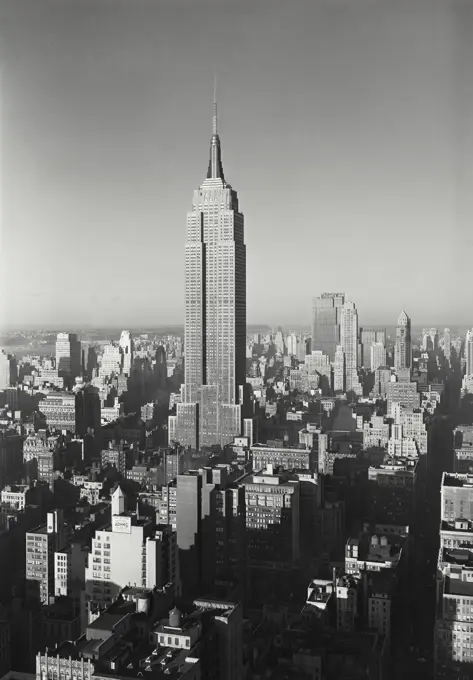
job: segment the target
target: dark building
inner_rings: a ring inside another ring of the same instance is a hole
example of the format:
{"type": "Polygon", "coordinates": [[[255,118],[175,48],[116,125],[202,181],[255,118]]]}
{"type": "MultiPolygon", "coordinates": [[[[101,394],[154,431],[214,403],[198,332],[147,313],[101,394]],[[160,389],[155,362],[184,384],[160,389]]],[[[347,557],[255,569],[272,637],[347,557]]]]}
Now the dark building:
{"type": "Polygon", "coordinates": [[[76,392],[75,400],[76,422],[76,433],[82,437],[92,429],[95,435],[99,435],[101,431],[101,404],[98,389],[90,385],[86,385],[76,392]]]}
{"type": "Polygon", "coordinates": [[[177,514],[177,541],[181,578],[183,586],[183,595],[197,591],[201,581],[201,527],[202,505],[202,476],[196,471],[191,471],[177,476],[177,506],[180,510],[177,514]]]}

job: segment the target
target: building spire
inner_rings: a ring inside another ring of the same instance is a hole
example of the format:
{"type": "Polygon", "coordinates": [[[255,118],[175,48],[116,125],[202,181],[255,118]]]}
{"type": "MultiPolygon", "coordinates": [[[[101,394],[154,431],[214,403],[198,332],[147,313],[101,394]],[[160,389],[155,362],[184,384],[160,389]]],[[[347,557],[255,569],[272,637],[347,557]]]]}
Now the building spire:
{"type": "Polygon", "coordinates": [[[218,134],[217,129],[217,101],[216,97],[217,85],[217,77],[215,72],[214,77],[214,95],[213,122],[213,135],[217,135],[218,134]]]}
{"type": "Polygon", "coordinates": [[[207,179],[220,179],[224,182],[223,165],[222,167],[220,141],[217,129],[217,112],[216,89],[217,80],[215,73],[214,78],[214,92],[213,115],[212,134],[210,152],[210,160],[207,175],[207,179]]]}

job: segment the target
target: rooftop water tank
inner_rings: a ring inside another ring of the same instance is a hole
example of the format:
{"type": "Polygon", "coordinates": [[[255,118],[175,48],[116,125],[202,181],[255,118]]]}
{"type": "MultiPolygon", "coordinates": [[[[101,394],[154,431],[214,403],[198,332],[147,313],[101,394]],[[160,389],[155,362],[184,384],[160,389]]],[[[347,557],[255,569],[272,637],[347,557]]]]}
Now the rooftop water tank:
{"type": "Polygon", "coordinates": [[[169,626],[173,628],[179,628],[180,626],[180,620],[181,616],[180,612],[177,607],[174,607],[169,613],[169,626]]]}

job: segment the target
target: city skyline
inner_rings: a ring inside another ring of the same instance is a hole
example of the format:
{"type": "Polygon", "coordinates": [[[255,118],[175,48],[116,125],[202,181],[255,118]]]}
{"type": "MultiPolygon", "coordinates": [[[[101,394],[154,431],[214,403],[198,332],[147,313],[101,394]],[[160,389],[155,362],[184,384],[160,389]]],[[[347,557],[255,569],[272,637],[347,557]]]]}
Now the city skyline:
{"type": "Polygon", "coordinates": [[[392,324],[405,306],[415,324],[469,325],[465,301],[467,277],[469,154],[471,100],[467,88],[467,9],[458,3],[448,7],[436,2],[360,2],[352,9],[342,3],[302,3],[304,11],[294,12],[275,1],[272,21],[261,9],[245,3],[209,6],[205,13],[186,2],[134,4],[101,0],[81,6],[80,16],[65,2],[5,1],[2,59],[3,278],[2,325],[103,326],[120,316],[122,326],[184,322],[184,269],[182,262],[188,192],[201,175],[214,70],[218,76],[228,173],[243,199],[248,222],[248,324],[310,325],[311,298],[329,290],[344,290],[357,306],[360,325],[392,324]],[[381,267],[383,286],[374,285],[376,270],[369,277],[357,276],[373,256],[381,267]],[[400,245],[413,264],[409,277],[402,277],[399,260],[393,253],[400,245]],[[345,243],[332,258],[319,254],[334,234],[345,243]],[[442,261],[444,273],[424,283],[425,265],[436,267],[442,261]],[[20,271],[13,287],[11,270],[20,261],[28,275],[20,271]],[[117,287],[115,270],[121,274],[126,260],[126,277],[117,287]],[[427,260],[418,266],[422,248],[427,260]],[[384,235],[396,234],[392,245],[384,235]],[[288,63],[286,50],[295,51],[288,63]]]}

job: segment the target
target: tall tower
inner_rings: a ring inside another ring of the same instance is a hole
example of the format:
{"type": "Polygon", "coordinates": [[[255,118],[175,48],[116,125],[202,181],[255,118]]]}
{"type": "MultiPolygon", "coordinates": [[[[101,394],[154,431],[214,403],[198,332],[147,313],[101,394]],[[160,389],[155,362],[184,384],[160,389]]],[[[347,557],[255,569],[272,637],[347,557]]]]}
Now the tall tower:
{"type": "Polygon", "coordinates": [[[336,349],[340,342],[340,316],[345,300],[345,293],[324,293],[319,297],[313,298],[312,315],[312,336],[311,347],[312,351],[320,350],[329,356],[331,361],[334,361],[336,349]]]}
{"type": "Polygon", "coordinates": [[[244,241],[244,217],[239,211],[237,194],[225,180],[222,163],[220,141],[217,129],[217,106],[214,101],[213,130],[210,147],[210,158],[206,181],[194,192],[192,209],[187,218],[187,228],[185,290],[185,382],[181,389],[182,401],[177,407],[177,416],[170,416],[169,432],[182,445],[194,447],[228,444],[241,430],[241,405],[246,365],[246,251],[244,241]]]}
{"type": "Polygon", "coordinates": [[[468,330],[466,334],[465,345],[466,374],[468,376],[473,375],[473,330],[468,330]]]}
{"type": "Polygon", "coordinates": [[[81,368],[81,344],[76,334],[68,333],[58,333],[56,341],[56,367],[60,375],[72,382],[75,377],[80,376],[81,368]]]}
{"type": "Polygon", "coordinates": [[[133,342],[131,332],[127,330],[123,330],[121,334],[119,345],[123,355],[123,360],[122,371],[125,376],[130,376],[133,362],[133,342]]]}
{"type": "Polygon", "coordinates": [[[341,312],[340,327],[340,342],[345,358],[345,388],[347,392],[352,391],[357,394],[361,394],[361,386],[359,382],[357,369],[358,351],[358,315],[354,303],[347,301],[344,305],[341,312]]]}
{"type": "Polygon", "coordinates": [[[451,332],[449,328],[445,328],[444,331],[444,343],[443,350],[445,358],[449,363],[451,359],[451,332]]]}
{"type": "Polygon", "coordinates": [[[411,368],[411,357],[412,353],[411,340],[411,321],[404,309],[399,316],[396,329],[396,338],[395,347],[394,366],[396,371],[405,368],[411,368]]]}

